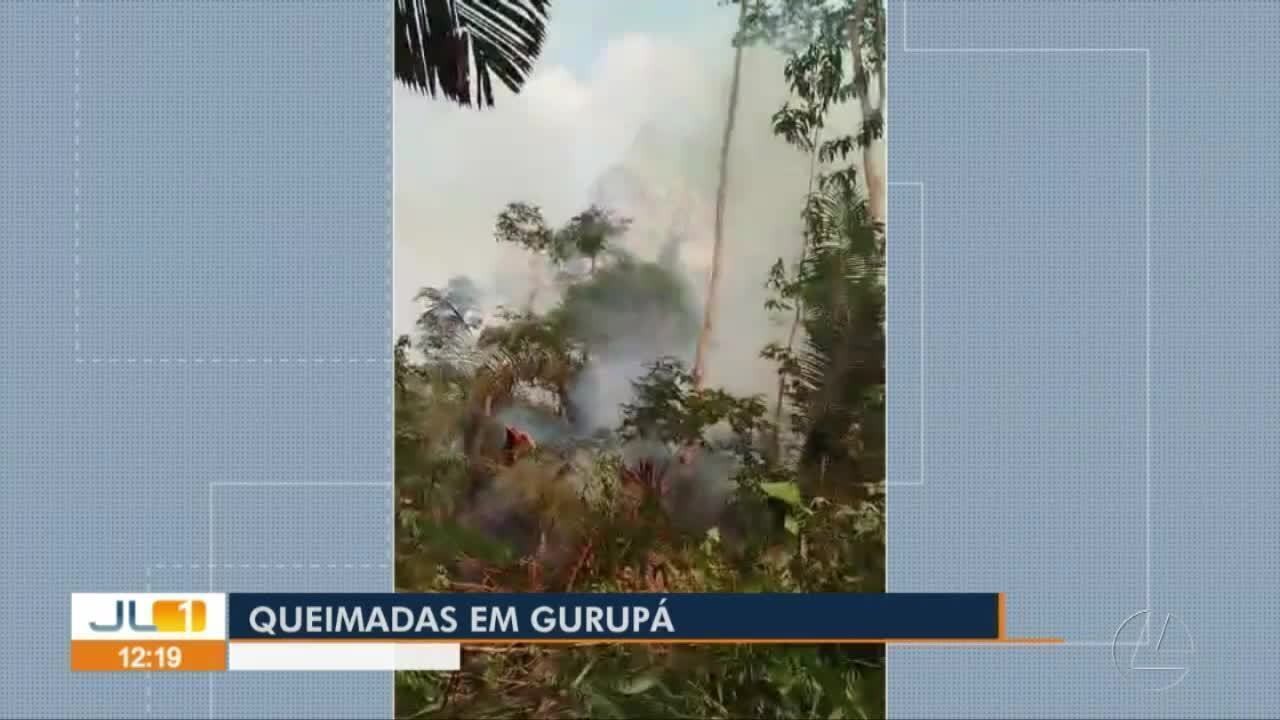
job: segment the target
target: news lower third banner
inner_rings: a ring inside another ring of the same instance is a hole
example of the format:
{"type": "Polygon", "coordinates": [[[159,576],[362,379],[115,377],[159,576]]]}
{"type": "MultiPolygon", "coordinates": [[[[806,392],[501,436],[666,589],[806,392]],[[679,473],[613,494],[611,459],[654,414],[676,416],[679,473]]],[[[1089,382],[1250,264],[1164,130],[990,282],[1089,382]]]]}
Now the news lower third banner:
{"type": "Polygon", "coordinates": [[[373,670],[456,670],[460,667],[462,645],[622,643],[689,644],[726,643],[825,644],[878,643],[1049,643],[1053,639],[1007,638],[1004,595],[999,593],[632,594],[542,593],[338,594],[90,593],[71,595],[71,668],[77,671],[373,670]]]}

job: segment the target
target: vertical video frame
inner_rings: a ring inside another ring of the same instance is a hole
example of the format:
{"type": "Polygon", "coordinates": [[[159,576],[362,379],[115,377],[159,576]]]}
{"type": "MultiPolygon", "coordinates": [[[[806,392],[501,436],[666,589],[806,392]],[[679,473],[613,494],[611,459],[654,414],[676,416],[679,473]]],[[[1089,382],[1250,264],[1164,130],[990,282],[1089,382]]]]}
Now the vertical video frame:
{"type": "MultiPolygon", "coordinates": [[[[405,592],[885,592],[885,11],[877,0],[395,0],[395,375],[396,589],[405,592]]],[[[397,718],[884,717],[884,646],[723,645],[582,644],[466,646],[460,673],[397,673],[395,696],[397,718]]]]}

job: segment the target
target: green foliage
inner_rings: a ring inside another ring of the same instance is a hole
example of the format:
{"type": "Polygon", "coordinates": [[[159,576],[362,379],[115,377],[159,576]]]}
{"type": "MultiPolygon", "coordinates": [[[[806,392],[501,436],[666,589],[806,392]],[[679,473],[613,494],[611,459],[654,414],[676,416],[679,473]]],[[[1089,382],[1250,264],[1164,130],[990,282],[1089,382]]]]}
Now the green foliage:
{"type": "Polygon", "coordinates": [[[632,383],[635,401],[622,405],[621,435],[626,439],[650,438],[677,445],[703,443],[705,430],[722,422],[726,422],[736,435],[749,440],[751,434],[761,428],[765,411],[764,401],[760,397],[738,398],[720,389],[695,387],[692,376],[677,359],[666,357],[654,362],[646,375],[632,383]]]}
{"type": "Polygon", "coordinates": [[[798,487],[795,483],[789,482],[771,482],[760,484],[759,488],[765,495],[779,500],[783,502],[791,508],[798,508],[803,506],[803,501],[798,487]]]}
{"type": "Polygon", "coordinates": [[[587,259],[593,272],[598,258],[605,254],[611,242],[625,233],[630,225],[629,219],[619,217],[607,209],[594,205],[570,219],[563,227],[554,230],[549,226],[540,208],[528,203],[517,202],[509,204],[500,214],[495,225],[495,237],[497,241],[516,245],[532,253],[545,256],[555,265],[562,266],[578,258],[587,259]]]}
{"type": "Polygon", "coordinates": [[[746,0],[748,4],[743,26],[735,42],[745,44],[766,43],[785,52],[794,52],[809,46],[823,33],[837,16],[825,3],[812,0],[746,0]]]}
{"type": "Polygon", "coordinates": [[[495,228],[495,239],[499,242],[504,242],[517,245],[533,253],[545,253],[552,249],[554,234],[546,223],[540,208],[527,203],[510,203],[498,217],[495,228]]]}
{"type": "Polygon", "coordinates": [[[821,189],[811,197],[804,215],[810,238],[809,250],[787,292],[803,304],[802,322],[805,333],[803,346],[786,360],[784,370],[796,428],[806,434],[805,460],[811,464],[838,463],[832,470],[863,483],[879,483],[883,477],[883,409],[884,307],[883,262],[877,233],[866,217],[865,209],[846,185],[821,189]]]}
{"type": "Polygon", "coordinates": [[[609,211],[598,206],[593,206],[574,217],[553,236],[553,258],[560,263],[568,262],[576,257],[587,258],[593,271],[597,260],[604,253],[610,242],[625,233],[630,224],[630,220],[618,217],[609,211]]]}
{"type": "MultiPolygon", "coordinates": [[[[727,444],[739,454],[738,491],[731,506],[736,521],[699,535],[677,530],[658,503],[642,503],[637,512],[619,481],[621,457],[607,446],[591,449],[589,465],[578,469],[582,491],[573,504],[542,508],[533,478],[559,476],[559,460],[534,458],[514,466],[531,512],[574,519],[566,561],[539,571],[540,559],[523,554],[500,538],[467,524],[464,497],[471,466],[456,450],[456,429],[466,410],[467,385],[480,380],[438,370],[433,359],[411,360],[407,337],[397,342],[397,483],[401,499],[397,527],[397,583],[405,591],[465,590],[645,592],[660,591],[780,591],[881,590],[883,583],[883,502],[837,503],[806,495],[794,468],[771,466],[761,460],[755,439],[769,429],[761,397],[740,398],[717,388],[694,388],[689,372],[677,360],[662,358],[634,383],[634,399],[625,405],[618,437],[660,438],[676,445],[706,442],[712,427],[728,428],[727,444]],[[786,507],[788,541],[767,533],[770,502],[786,507]]],[[[881,717],[883,656],[879,649],[720,645],[688,646],[585,645],[564,647],[518,646],[467,648],[462,671],[451,675],[399,673],[396,683],[398,717],[670,717],[881,717]]],[[[565,347],[565,312],[558,310],[544,316],[508,312],[482,334],[477,346],[518,356],[526,347],[565,347]]]]}
{"type": "Polygon", "coordinates": [[[802,211],[804,234],[800,259],[789,269],[781,258],[771,269],[766,285],[772,291],[766,309],[794,311],[792,334],[787,343],[769,343],[760,354],[778,364],[780,381],[775,406],[779,424],[784,403],[790,407],[790,428],[803,437],[801,460],[811,492],[864,495],[883,481],[884,367],[884,231],[872,222],[860,197],[852,165],[830,167],[847,161],[856,149],[866,147],[883,133],[883,117],[875,106],[863,103],[863,123],[857,134],[820,139],[826,115],[842,102],[868,98],[870,75],[883,79],[884,63],[883,7],[877,2],[850,0],[833,4],[806,0],[778,0],[754,3],[747,22],[755,40],[777,43],[803,36],[803,41],[786,46],[792,52],[784,71],[794,97],[774,117],[774,133],[810,156],[813,169],[810,191],[802,211]],[[859,42],[858,57],[851,57],[851,32],[859,42]]]}
{"type": "Polygon", "coordinates": [[[819,140],[826,116],[833,107],[853,100],[870,98],[872,77],[882,80],[886,58],[884,8],[878,0],[843,0],[834,4],[816,0],[748,0],[748,10],[740,42],[770,44],[790,53],[783,72],[796,102],[787,102],[773,117],[774,133],[807,154],[814,153],[821,164],[847,160],[855,148],[865,148],[884,135],[884,119],[879,107],[866,104],[858,132],[819,140]],[[861,17],[858,62],[853,62],[850,33],[861,17]]]}
{"type": "Polygon", "coordinates": [[[849,47],[851,30],[860,30],[862,51],[873,70],[882,67],[885,61],[885,3],[878,0],[745,0],[747,4],[746,18],[735,42],[746,44],[767,44],[789,54],[799,54],[811,49],[816,45],[837,45],[849,47]],[[855,28],[854,23],[860,11],[863,26],[855,28]]]}
{"type": "MultiPolygon", "coordinates": [[[[455,674],[399,673],[396,682],[397,716],[439,718],[468,717],[511,718],[515,717],[716,718],[879,717],[883,715],[883,656],[879,648],[725,645],[678,646],[594,645],[468,647],[461,672],[455,674]]],[[[575,591],[664,591],[815,592],[838,590],[878,590],[882,581],[883,561],[855,571],[873,550],[881,527],[864,522],[881,508],[861,510],[816,500],[797,525],[799,552],[779,559],[762,558],[745,566],[729,557],[721,541],[713,533],[702,539],[666,539],[658,532],[645,536],[628,527],[603,504],[597,507],[595,538],[614,538],[616,542],[602,542],[576,579],[575,591]],[[654,572],[655,557],[661,557],[658,574],[654,572]]],[[[424,573],[427,584],[414,589],[450,587],[444,574],[424,573]]],[[[447,534],[429,535],[442,555],[455,550],[447,534]]],[[[521,577],[519,569],[506,577],[521,577]]]]}
{"type": "MultiPolygon", "coordinates": [[[[594,450],[584,476],[573,563],[534,581],[529,571],[538,561],[467,525],[460,513],[467,465],[444,441],[424,440],[414,431],[428,398],[456,395],[453,385],[436,380],[421,366],[398,367],[408,391],[401,395],[398,450],[414,460],[396,465],[402,502],[397,531],[397,580],[401,589],[425,591],[489,588],[493,590],[635,592],[670,591],[800,592],[878,590],[883,587],[883,504],[875,500],[845,505],[805,496],[792,469],[769,467],[757,460],[741,464],[736,507],[746,523],[695,536],[675,530],[659,505],[647,504],[634,516],[618,481],[621,457],[607,449],[594,450]],[[753,509],[763,509],[773,499],[788,507],[790,540],[780,545],[750,526],[753,509]]],[[[515,646],[467,648],[461,673],[449,674],[399,673],[396,683],[398,717],[519,717],[716,718],[875,717],[883,715],[883,658],[879,649],[722,645],[672,646],[585,645],[563,647],[515,646]]],[[[635,383],[635,400],[626,407],[621,435],[655,434],[676,443],[701,440],[712,426],[728,425],[739,448],[751,448],[751,438],[766,426],[761,399],[736,397],[719,389],[693,389],[689,374],[679,362],[664,358],[635,383]]]]}
{"type": "Polygon", "coordinates": [[[775,293],[768,306],[794,308],[804,336],[798,348],[772,343],[764,348],[761,355],[778,363],[783,390],[791,408],[792,430],[804,436],[802,462],[819,471],[812,477],[827,493],[850,488],[832,488],[827,481],[832,476],[864,486],[883,481],[884,367],[884,311],[883,254],[878,232],[867,219],[865,208],[850,185],[832,181],[810,196],[804,214],[808,240],[805,256],[790,277],[780,260],[771,273],[768,285],[775,293]]]}

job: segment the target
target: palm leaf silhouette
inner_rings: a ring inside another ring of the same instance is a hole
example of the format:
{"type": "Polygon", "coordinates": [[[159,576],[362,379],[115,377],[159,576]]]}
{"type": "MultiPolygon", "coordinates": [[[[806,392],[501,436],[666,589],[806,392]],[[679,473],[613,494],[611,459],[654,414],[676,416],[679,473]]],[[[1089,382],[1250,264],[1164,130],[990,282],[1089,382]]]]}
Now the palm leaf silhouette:
{"type": "Polygon", "coordinates": [[[493,106],[495,78],[513,92],[520,92],[543,48],[550,0],[396,0],[395,74],[398,81],[408,87],[433,97],[440,96],[464,106],[493,106]]]}

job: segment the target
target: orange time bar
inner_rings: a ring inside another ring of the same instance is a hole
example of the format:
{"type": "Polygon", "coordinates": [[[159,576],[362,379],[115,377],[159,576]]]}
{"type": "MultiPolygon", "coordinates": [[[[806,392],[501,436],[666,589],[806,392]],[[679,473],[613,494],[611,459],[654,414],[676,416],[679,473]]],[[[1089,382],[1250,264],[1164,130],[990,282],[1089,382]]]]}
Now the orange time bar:
{"type": "Polygon", "coordinates": [[[223,640],[71,640],[70,654],[72,671],[108,672],[149,671],[225,671],[227,667],[227,643],[223,640]]]}

